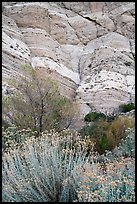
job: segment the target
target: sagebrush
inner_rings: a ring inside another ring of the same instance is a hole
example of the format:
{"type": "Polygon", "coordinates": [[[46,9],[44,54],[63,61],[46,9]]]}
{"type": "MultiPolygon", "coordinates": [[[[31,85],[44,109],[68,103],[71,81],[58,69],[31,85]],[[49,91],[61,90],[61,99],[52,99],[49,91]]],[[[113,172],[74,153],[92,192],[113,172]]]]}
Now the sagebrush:
{"type": "Polygon", "coordinates": [[[77,202],[106,202],[135,202],[135,167],[134,158],[128,157],[126,158],[122,157],[117,159],[114,154],[113,160],[105,155],[101,157],[93,152],[87,156],[85,143],[79,136],[79,134],[75,134],[65,129],[61,134],[54,130],[49,132],[45,131],[40,137],[36,138],[32,137],[24,141],[24,144],[8,152],[3,154],[2,171],[2,201],[5,202],[77,202]],[[76,135],[77,140],[73,139],[76,135]]]}

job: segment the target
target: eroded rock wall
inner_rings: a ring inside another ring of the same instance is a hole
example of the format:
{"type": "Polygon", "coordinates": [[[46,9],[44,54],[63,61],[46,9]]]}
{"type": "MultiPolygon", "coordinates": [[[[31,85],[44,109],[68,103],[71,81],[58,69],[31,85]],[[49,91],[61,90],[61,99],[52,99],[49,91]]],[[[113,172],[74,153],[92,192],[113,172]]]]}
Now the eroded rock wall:
{"type": "Polygon", "coordinates": [[[60,83],[61,93],[77,101],[80,107],[80,113],[82,118],[93,106],[97,111],[106,112],[111,112],[116,111],[119,105],[130,101],[134,101],[135,93],[135,17],[135,2],[3,2],[2,29],[2,60],[3,82],[6,77],[15,76],[20,70],[21,64],[29,63],[40,72],[43,77],[51,76],[60,83]]]}

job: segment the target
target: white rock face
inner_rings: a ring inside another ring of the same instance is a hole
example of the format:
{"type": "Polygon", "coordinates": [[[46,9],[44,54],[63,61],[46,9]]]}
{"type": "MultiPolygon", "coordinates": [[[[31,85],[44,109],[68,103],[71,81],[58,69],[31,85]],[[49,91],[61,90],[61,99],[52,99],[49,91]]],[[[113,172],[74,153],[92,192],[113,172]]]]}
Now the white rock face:
{"type": "Polygon", "coordinates": [[[74,82],[78,85],[80,82],[79,75],[78,73],[73,71],[69,69],[64,65],[60,63],[61,64],[56,63],[56,62],[49,58],[47,58],[43,57],[45,58],[40,57],[42,58],[38,57],[34,57],[33,56],[32,61],[31,63],[34,68],[45,67],[46,69],[50,69],[52,73],[52,71],[54,71],[58,73],[62,76],[68,78],[74,82]]]}
{"type": "Polygon", "coordinates": [[[104,112],[108,111],[112,112],[118,108],[121,103],[126,103],[132,99],[134,102],[135,88],[135,80],[134,59],[133,55],[131,51],[130,42],[128,38],[121,35],[121,34],[111,32],[103,36],[88,43],[83,52],[80,65],[81,75],[82,82],[81,83],[77,90],[77,95],[86,101],[97,110],[104,112]]]}
{"type": "Polygon", "coordinates": [[[105,112],[112,112],[117,110],[119,105],[130,101],[134,101],[135,95],[135,8],[135,2],[3,2],[2,25],[2,66],[3,80],[12,75],[15,76],[20,70],[21,64],[29,63],[40,72],[43,77],[49,76],[58,81],[60,85],[61,93],[76,101],[80,107],[80,115],[82,118],[89,112],[92,107],[98,111],[105,112]]]}
{"type": "Polygon", "coordinates": [[[2,15],[2,73],[3,79],[11,76],[12,75],[14,76],[22,64],[29,63],[31,58],[30,57],[30,50],[27,44],[25,43],[21,32],[14,20],[4,15],[2,15]]]}

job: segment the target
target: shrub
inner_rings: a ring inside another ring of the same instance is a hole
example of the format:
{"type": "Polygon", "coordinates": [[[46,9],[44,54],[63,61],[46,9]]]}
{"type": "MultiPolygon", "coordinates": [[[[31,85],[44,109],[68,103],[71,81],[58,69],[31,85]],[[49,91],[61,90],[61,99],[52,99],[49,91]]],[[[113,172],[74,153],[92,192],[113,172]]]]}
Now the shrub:
{"type": "Polygon", "coordinates": [[[105,133],[104,133],[101,139],[100,145],[100,149],[101,149],[103,153],[104,151],[109,149],[108,142],[107,138],[105,133]]]}
{"type": "Polygon", "coordinates": [[[16,127],[14,126],[10,126],[12,127],[9,127],[5,129],[3,127],[2,136],[2,151],[5,152],[9,151],[9,149],[13,149],[20,145],[24,143],[25,140],[33,136],[37,136],[37,132],[36,131],[32,131],[32,130],[28,128],[29,129],[24,129],[20,130],[16,127]]]}
{"type": "Polygon", "coordinates": [[[94,150],[102,154],[106,151],[104,150],[113,150],[121,141],[123,137],[124,140],[127,134],[125,129],[132,128],[135,126],[135,122],[134,118],[131,118],[127,116],[123,116],[121,117],[116,117],[110,122],[109,122],[106,120],[99,120],[90,125],[87,125],[83,127],[80,131],[80,133],[84,139],[86,135],[87,136],[90,136],[89,137],[94,144],[94,150]]]}
{"type": "Polygon", "coordinates": [[[52,141],[55,143],[57,139],[60,149],[71,148],[73,149],[74,148],[76,149],[80,147],[83,147],[86,152],[90,144],[90,151],[92,150],[94,145],[93,142],[90,141],[89,143],[88,138],[82,138],[80,134],[76,131],[68,130],[70,129],[65,129],[60,132],[60,131],[58,132],[54,129],[49,130],[51,131],[44,131],[40,134],[39,135],[37,131],[33,131],[30,129],[23,129],[21,130],[14,126],[11,126],[7,128],[3,128],[2,133],[2,150],[3,152],[7,152],[11,149],[15,149],[17,146],[21,146],[28,138],[35,137],[35,138],[43,136],[44,138],[45,136],[49,138],[49,142],[52,135],[56,135],[52,141]]]}
{"type": "Polygon", "coordinates": [[[25,143],[21,147],[4,154],[3,159],[3,173],[2,186],[3,184],[2,193],[2,198],[3,202],[71,202],[77,198],[76,188],[77,188],[78,179],[75,179],[75,175],[87,160],[86,155],[80,148],[77,152],[75,148],[71,149],[71,148],[60,149],[60,139],[57,139],[58,133],[53,134],[49,132],[48,134],[44,134],[40,137],[36,139],[32,138],[24,142],[25,143]]]}
{"type": "Polygon", "coordinates": [[[106,121],[102,120],[101,121],[97,121],[91,124],[92,125],[87,125],[83,127],[80,131],[80,133],[82,136],[86,136],[84,135],[88,136],[88,135],[92,137],[93,138],[98,138],[96,137],[100,135],[101,134],[102,136],[102,131],[105,131],[106,129],[109,125],[110,124],[106,121]]]}
{"type": "Polygon", "coordinates": [[[133,103],[129,103],[127,104],[123,104],[119,106],[120,111],[125,113],[130,111],[134,109],[135,109],[135,104],[133,103]]]}
{"type": "Polygon", "coordinates": [[[113,162],[113,160],[117,159],[118,160],[122,158],[122,157],[124,158],[128,157],[135,158],[135,129],[133,128],[128,128],[126,131],[127,135],[124,140],[123,138],[120,143],[111,151],[110,150],[106,150],[104,154],[100,155],[98,155],[98,160],[102,162],[104,162],[105,159],[103,158],[106,158],[113,162]]]}
{"type": "MultiPolygon", "coordinates": [[[[54,129],[53,129],[49,131],[45,131],[41,134],[44,138],[45,136],[49,138],[49,142],[54,142],[50,144],[55,145],[53,144],[58,143],[58,145],[61,150],[64,149],[76,149],[74,150],[80,149],[82,148],[85,153],[87,150],[87,143],[84,141],[89,138],[83,139],[81,136],[77,131],[69,130],[70,129],[65,129],[60,132],[58,132],[54,129]]],[[[93,147],[93,144],[92,145],[93,147]]]]}
{"type": "Polygon", "coordinates": [[[84,121],[89,122],[96,121],[100,119],[106,119],[106,115],[102,113],[92,112],[89,113],[85,116],[84,121]]]}
{"type": "Polygon", "coordinates": [[[115,154],[115,156],[120,157],[122,156],[127,157],[134,157],[135,159],[135,131],[133,127],[132,129],[130,128],[126,130],[127,134],[126,138],[121,140],[122,141],[118,144],[119,145],[115,147],[113,151],[113,154],[115,154]]]}
{"type": "Polygon", "coordinates": [[[121,202],[128,201],[135,202],[135,166],[133,158],[120,158],[117,162],[116,158],[112,161],[105,156],[102,156],[102,162],[98,154],[92,154],[87,157],[84,148],[81,148],[81,140],[78,133],[76,136],[77,140],[73,139],[75,135],[67,130],[62,131],[61,134],[53,130],[49,132],[47,131],[37,138],[32,137],[26,140],[23,145],[19,146],[15,149],[3,154],[2,171],[2,202],[77,202],[91,202],[89,201],[98,202],[121,202]],[[74,146],[78,143],[78,146],[74,146]],[[68,138],[66,137],[68,133],[68,138]],[[66,145],[64,149],[64,144],[66,145]]]}
{"type": "Polygon", "coordinates": [[[78,197],[77,201],[80,202],[135,202],[135,160],[130,158],[121,158],[118,162],[115,158],[113,161],[109,161],[106,157],[107,160],[103,168],[102,165],[103,164],[95,163],[94,162],[94,166],[93,170],[89,164],[83,166],[84,169],[79,176],[81,176],[83,179],[81,183],[79,183],[79,187],[77,191],[78,193],[78,197]]]}
{"type": "Polygon", "coordinates": [[[121,141],[121,140],[126,138],[127,134],[126,130],[129,128],[133,128],[135,126],[135,122],[134,118],[131,118],[127,116],[123,116],[121,117],[115,118],[115,119],[110,125],[106,133],[108,142],[109,144],[110,150],[113,150],[121,141]]]}
{"type": "MultiPolygon", "coordinates": [[[[110,124],[110,123],[105,120],[99,120],[97,121],[92,124],[88,126],[84,126],[80,131],[80,133],[84,139],[87,136],[89,136],[90,140],[94,143],[94,151],[96,151],[100,153],[100,154],[105,153],[103,152],[107,149],[109,149],[108,143],[106,135],[106,132],[110,124]]],[[[89,148],[88,153],[90,150],[89,148]]]]}

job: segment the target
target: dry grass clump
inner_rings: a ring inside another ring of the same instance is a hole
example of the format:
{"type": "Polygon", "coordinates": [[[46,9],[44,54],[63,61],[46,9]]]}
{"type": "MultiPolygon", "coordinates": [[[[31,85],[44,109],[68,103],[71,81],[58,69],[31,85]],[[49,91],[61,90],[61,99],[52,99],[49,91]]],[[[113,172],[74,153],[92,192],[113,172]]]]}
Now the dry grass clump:
{"type": "MultiPolygon", "coordinates": [[[[95,143],[94,144],[94,151],[96,151],[101,154],[102,154],[107,150],[108,150],[112,151],[122,140],[126,138],[127,134],[126,130],[129,128],[134,128],[135,126],[135,118],[126,116],[121,116],[117,117],[113,120],[111,122],[107,122],[109,121],[103,119],[93,123],[93,124],[83,127],[83,128],[80,132],[83,137],[84,138],[88,136],[89,139],[90,137],[91,142],[95,143]]],[[[90,152],[90,149],[89,150],[90,152]]]]}
{"type": "Polygon", "coordinates": [[[126,130],[129,128],[134,128],[135,126],[135,120],[136,119],[125,116],[121,116],[123,117],[119,117],[114,120],[110,125],[106,133],[106,136],[108,141],[108,145],[110,149],[111,150],[115,148],[121,141],[121,140],[126,138],[127,134],[126,135],[126,130]]]}

